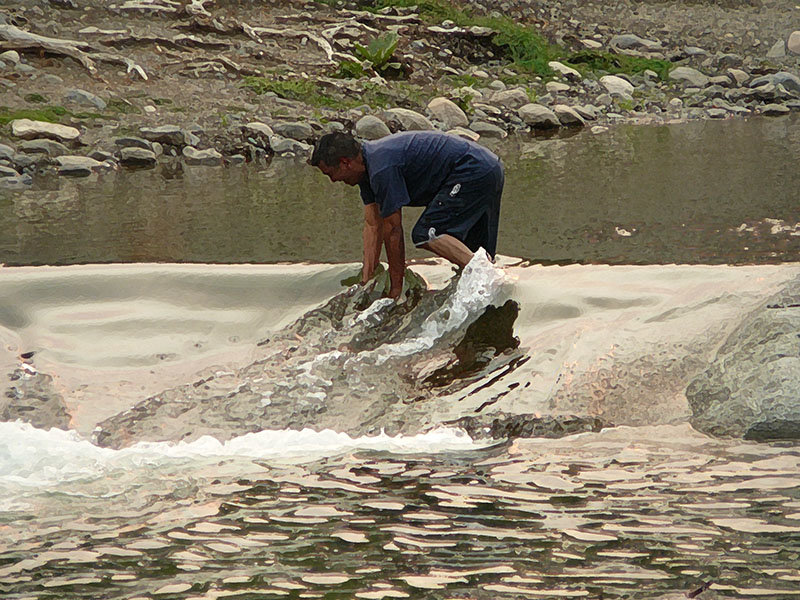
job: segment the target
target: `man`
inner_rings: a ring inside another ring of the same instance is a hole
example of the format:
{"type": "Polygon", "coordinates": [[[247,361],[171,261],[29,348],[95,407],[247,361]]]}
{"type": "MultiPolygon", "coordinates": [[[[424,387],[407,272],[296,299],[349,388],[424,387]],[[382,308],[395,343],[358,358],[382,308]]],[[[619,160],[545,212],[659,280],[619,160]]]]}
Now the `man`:
{"type": "Polygon", "coordinates": [[[412,232],[412,240],[415,245],[429,250],[461,267],[465,266],[481,246],[494,258],[496,250],[500,205],[504,179],[503,168],[499,158],[482,146],[453,135],[430,131],[397,133],[374,141],[359,142],[349,134],[336,132],[322,136],[315,148],[310,161],[334,182],[340,181],[360,188],[364,209],[362,285],[371,278],[379,262],[382,244],[386,249],[390,280],[390,297],[398,298],[401,293],[405,268],[405,250],[401,211],[404,206],[426,206],[412,232]]]}

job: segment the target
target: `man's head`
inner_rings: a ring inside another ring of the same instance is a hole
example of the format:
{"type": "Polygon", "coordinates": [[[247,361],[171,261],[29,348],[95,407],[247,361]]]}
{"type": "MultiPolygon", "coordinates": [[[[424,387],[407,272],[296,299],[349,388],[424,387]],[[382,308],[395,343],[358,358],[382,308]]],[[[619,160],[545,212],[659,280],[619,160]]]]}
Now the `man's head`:
{"type": "Polygon", "coordinates": [[[366,172],[359,142],[351,135],[339,132],[334,132],[323,135],[318,142],[310,160],[310,164],[317,167],[334,182],[341,181],[349,185],[357,185],[362,179],[366,172]]]}

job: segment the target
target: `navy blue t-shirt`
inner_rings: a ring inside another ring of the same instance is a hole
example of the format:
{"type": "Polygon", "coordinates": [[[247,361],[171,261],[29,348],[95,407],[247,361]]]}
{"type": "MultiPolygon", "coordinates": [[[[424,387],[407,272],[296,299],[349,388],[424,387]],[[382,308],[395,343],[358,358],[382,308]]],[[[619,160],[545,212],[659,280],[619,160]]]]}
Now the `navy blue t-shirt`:
{"type": "Polygon", "coordinates": [[[362,154],[366,168],[366,177],[359,185],[364,204],[378,203],[382,217],[387,217],[404,206],[426,206],[444,186],[476,180],[490,172],[499,162],[498,157],[484,147],[454,135],[431,131],[415,131],[395,134],[373,141],[362,142],[362,154]]]}

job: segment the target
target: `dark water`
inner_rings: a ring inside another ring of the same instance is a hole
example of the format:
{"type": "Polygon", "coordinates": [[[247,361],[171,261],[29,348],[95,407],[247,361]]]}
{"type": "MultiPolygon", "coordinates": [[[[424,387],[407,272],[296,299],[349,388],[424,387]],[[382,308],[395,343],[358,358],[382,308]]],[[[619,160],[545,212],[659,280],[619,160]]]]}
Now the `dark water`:
{"type": "MultiPolygon", "coordinates": [[[[512,139],[495,148],[504,158],[507,171],[499,247],[499,253],[543,262],[633,264],[693,263],[721,264],[790,262],[800,260],[800,171],[797,160],[800,149],[800,132],[797,115],[781,118],[696,122],[662,126],[622,126],[598,135],[585,131],[565,139],[512,139]]],[[[265,263],[285,261],[334,262],[360,260],[361,208],[356,189],[330,183],[321,173],[300,162],[282,159],[267,165],[224,168],[183,168],[177,163],[146,171],[122,171],[82,180],[51,179],[26,192],[0,190],[0,262],[10,265],[115,262],[164,262],[265,263]]],[[[420,209],[405,209],[405,224],[410,229],[420,209]]]]}

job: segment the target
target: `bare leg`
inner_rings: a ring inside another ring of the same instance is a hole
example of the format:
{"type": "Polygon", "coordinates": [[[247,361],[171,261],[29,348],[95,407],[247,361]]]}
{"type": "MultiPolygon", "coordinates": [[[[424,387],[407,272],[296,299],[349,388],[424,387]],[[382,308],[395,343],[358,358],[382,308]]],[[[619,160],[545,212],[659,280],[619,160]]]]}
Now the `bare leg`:
{"type": "Polygon", "coordinates": [[[464,244],[456,238],[448,234],[445,234],[420,246],[448,260],[462,268],[467,265],[473,256],[473,252],[464,244]]]}

